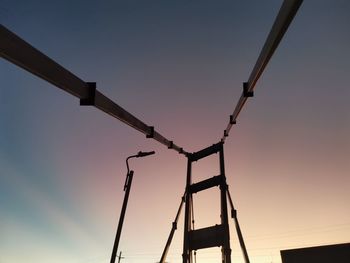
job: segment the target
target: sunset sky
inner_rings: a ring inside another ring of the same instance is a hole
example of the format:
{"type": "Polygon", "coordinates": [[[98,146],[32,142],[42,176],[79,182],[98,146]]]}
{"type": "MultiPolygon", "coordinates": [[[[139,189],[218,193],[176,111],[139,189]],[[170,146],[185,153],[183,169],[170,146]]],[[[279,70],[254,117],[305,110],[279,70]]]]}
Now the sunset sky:
{"type": "MultiPolygon", "coordinates": [[[[93,107],[80,107],[78,99],[1,58],[0,70],[0,263],[32,262],[43,263],[100,263],[109,261],[124,194],[123,189],[126,172],[125,158],[140,151],[156,151],[156,155],[129,161],[135,173],[120,245],[126,263],[153,263],[159,260],[185,188],[186,158],[93,107]]],[[[281,5],[281,0],[254,1],[250,0],[183,0],[77,1],[0,0],[0,23],[85,81],[97,82],[97,89],[187,151],[194,152],[219,141],[242,90],[242,83],[247,80],[281,5]]],[[[350,60],[350,0],[308,0],[303,3],[277,50],[257,84],[254,98],[249,100],[224,145],[227,181],[235,204],[248,251],[252,263],[281,263],[279,251],[290,248],[350,242],[350,91],[349,86],[350,60]]],[[[199,228],[219,223],[219,192],[216,188],[194,195],[195,225],[199,228]]],[[[193,165],[194,182],[219,174],[218,156],[214,155],[193,165]]],[[[182,263],[183,213],[166,261],[172,263],[182,263]]],[[[197,263],[220,263],[220,248],[198,250],[197,263]]],[[[232,262],[243,262],[232,219],[230,223],[232,262]]]]}

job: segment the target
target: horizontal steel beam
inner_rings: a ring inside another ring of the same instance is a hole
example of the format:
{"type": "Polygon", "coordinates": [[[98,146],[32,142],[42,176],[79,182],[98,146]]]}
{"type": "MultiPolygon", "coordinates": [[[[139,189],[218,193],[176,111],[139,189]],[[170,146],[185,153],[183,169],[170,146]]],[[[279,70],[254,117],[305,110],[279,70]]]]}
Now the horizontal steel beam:
{"type": "Polygon", "coordinates": [[[0,24],[0,56],[5,59],[18,66],[47,81],[57,87],[80,99],[82,105],[90,105],[94,106],[146,135],[148,139],[151,138],[180,153],[187,155],[188,153],[178,146],[155,131],[153,127],[147,125],[97,90],[91,88],[91,83],[85,82],[44,54],[0,24]]]}
{"type": "Polygon", "coordinates": [[[190,185],[189,189],[190,193],[197,193],[197,192],[205,190],[212,187],[218,186],[222,183],[223,179],[223,176],[219,175],[208,179],[206,179],[197,183],[190,185]]]}
{"type": "Polygon", "coordinates": [[[244,85],[244,89],[240,98],[234,109],[233,113],[230,117],[230,120],[225,130],[221,141],[224,142],[226,137],[228,136],[232,126],[236,123],[238,116],[246,102],[248,98],[253,95],[253,91],[257,82],[276,49],[294,17],[303,1],[304,0],[285,0],[282,5],[277,16],[270,32],[267,38],[248,80],[244,85]]]}
{"type": "Polygon", "coordinates": [[[221,225],[216,225],[214,226],[208,227],[196,230],[193,230],[189,231],[189,238],[190,250],[194,250],[206,248],[223,246],[224,244],[224,237],[225,231],[223,226],[221,225]]]}
{"type": "Polygon", "coordinates": [[[220,141],[219,143],[213,144],[213,145],[196,152],[192,153],[193,154],[188,154],[188,157],[191,162],[195,161],[199,161],[198,160],[206,157],[216,153],[223,149],[223,145],[220,141]]]}

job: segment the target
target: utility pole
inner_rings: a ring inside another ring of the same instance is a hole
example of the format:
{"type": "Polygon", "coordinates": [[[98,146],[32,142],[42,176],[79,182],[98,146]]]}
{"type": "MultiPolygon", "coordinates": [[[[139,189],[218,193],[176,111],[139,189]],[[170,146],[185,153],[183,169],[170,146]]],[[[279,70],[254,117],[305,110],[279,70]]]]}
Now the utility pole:
{"type": "Polygon", "coordinates": [[[120,251],[118,258],[118,263],[120,263],[121,259],[125,258],[121,256],[122,252],[120,251]]]}
{"type": "MultiPolygon", "coordinates": [[[[127,174],[125,182],[124,187],[125,194],[122,208],[119,221],[116,235],[112,252],[110,263],[115,263],[118,247],[122,229],[124,219],[128,200],[132,181],[134,172],[135,171],[129,170],[129,166],[128,161],[131,158],[137,157],[135,158],[143,157],[154,154],[156,153],[154,151],[148,152],[141,152],[141,150],[138,154],[130,156],[126,159],[127,170],[127,174]]],[[[119,260],[120,262],[120,257],[119,260]]]]}

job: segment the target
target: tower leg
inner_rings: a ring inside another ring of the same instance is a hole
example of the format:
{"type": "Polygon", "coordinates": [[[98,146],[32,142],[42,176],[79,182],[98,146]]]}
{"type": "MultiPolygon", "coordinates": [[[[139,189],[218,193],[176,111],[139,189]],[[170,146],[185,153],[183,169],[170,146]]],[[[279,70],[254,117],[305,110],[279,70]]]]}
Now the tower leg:
{"type": "Polygon", "coordinates": [[[224,233],[222,251],[222,263],[231,263],[231,255],[230,240],[229,229],[228,220],[227,203],[227,199],[226,195],[227,187],[225,172],[224,157],[223,147],[222,147],[219,152],[220,156],[220,173],[222,177],[221,183],[220,186],[221,208],[221,223],[224,229],[224,233]]]}
{"type": "Polygon", "coordinates": [[[190,159],[188,159],[187,172],[186,188],[185,195],[185,210],[184,231],[184,235],[183,252],[183,256],[182,254],[183,259],[183,263],[192,263],[191,253],[189,243],[190,242],[189,237],[189,231],[191,231],[191,220],[192,220],[191,216],[192,196],[192,195],[189,190],[191,184],[192,178],[191,174],[192,168],[192,163],[190,159]]]}

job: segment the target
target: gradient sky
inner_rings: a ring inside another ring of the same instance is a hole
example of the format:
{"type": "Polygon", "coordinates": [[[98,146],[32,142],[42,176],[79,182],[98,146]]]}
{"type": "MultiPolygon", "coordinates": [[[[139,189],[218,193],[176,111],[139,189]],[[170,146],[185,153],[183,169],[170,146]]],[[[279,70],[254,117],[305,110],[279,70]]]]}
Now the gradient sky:
{"type": "MultiPolygon", "coordinates": [[[[143,159],[132,160],[130,164],[135,173],[120,245],[127,263],[156,262],[160,257],[185,187],[186,159],[93,107],[80,107],[77,99],[4,60],[0,60],[0,262],[96,263],[109,261],[123,197],[123,187],[126,173],[125,158],[141,150],[155,150],[157,154],[143,159]]],[[[158,130],[163,135],[191,152],[218,142],[242,90],[242,82],[247,80],[278,11],[282,1],[208,1],[163,0],[153,1],[76,1],[0,0],[0,21],[5,26],[84,80],[97,82],[97,88],[127,110],[158,130]]],[[[350,111],[348,79],[350,70],[350,1],[309,0],[304,2],[256,87],[255,97],[249,100],[225,145],[226,171],[228,183],[235,203],[251,261],[255,263],[280,263],[280,249],[348,242],[350,235],[350,111]]],[[[196,228],[219,223],[218,189],[213,189],[194,196],[196,228]]],[[[219,173],[217,156],[212,156],[195,164],[193,169],[195,182],[219,173]]],[[[183,223],[182,217],[167,259],[172,263],[181,263],[183,223]]],[[[219,248],[198,251],[198,263],[219,262],[219,248]]],[[[243,262],[232,223],[231,244],[234,262],[243,262]]]]}

